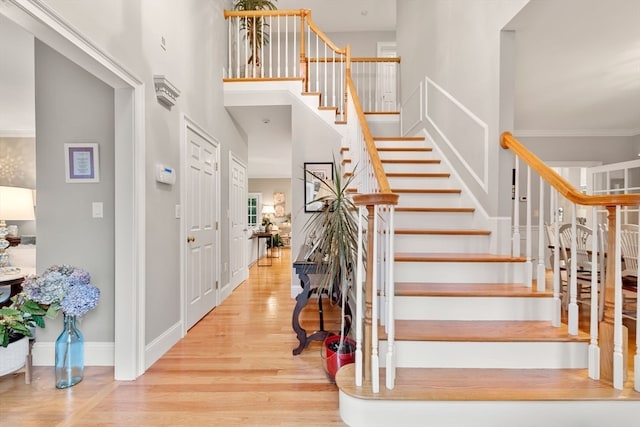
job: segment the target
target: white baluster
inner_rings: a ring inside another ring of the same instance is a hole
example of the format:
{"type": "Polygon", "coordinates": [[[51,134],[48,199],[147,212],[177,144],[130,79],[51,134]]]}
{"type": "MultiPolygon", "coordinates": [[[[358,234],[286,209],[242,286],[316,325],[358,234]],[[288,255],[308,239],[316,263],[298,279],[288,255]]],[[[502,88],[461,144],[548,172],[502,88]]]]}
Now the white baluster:
{"type": "Polygon", "coordinates": [[[574,335],[578,335],[578,317],[577,292],[577,258],[578,260],[577,249],[576,208],[576,204],[572,202],[571,219],[571,244],[570,242],[571,253],[569,289],[569,296],[570,298],[568,308],[568,324],[569,334],[574,335]]]}
{"type": "Polygon", "coordinates": [[[527,166],[527,180],[526,205],[526,261],[525,266],[526,272],[525,283],[527,287],[532,287],[532,231],[531,208],[531,167],[527,166]]]}
{"type": "Polygon", "coordinates": [[[519,219],[519,161],[517,155],[514,158],[514,166],[512,178],[512,182],[513,188],[512,187],[513,207],[513,221],[512,244],[512,255],[516,257],[520,256],[520,237],[519,226],[520,228],[519,219]]]}
{"type": "Polygon", "coordinates": [[[539,203],[538,212],[539,218],[538,225],[539,223],[538,238],[538,260],[536,277],[537,279],[537,291],[542,292],[546,290],[546,280],[545,257],[545,243],[544,226],[545,228],[544,219],[544,189],[545,183],[541,176],[539,179],[539,203]]]}
{"type": "Polygon", "coordinates": [[[361,386],[363,379],[363,354],[362,350],[363,330],[363,259],[363,217],[366,211],[366,207],[360,206],[358,209],[358,231],[357,254],[356,281],[356,301],[355,330],[356,349],[355,360],[356,367],[355,378],[355,382],[356,386],[361,386]]]}
{"type": "Polygon", "coordinates": [[[559,327],[561,322],[561,317],[562,303],[560,297],[560,261],[559,226],[558,203],[558,193],[556,189],[551,188],[551,195],[550,199],[552,203],[552,208],[553,216],[552,216],[554,228],[554,239],[553,243],[554,253],[553,289],[554,297],[554,305],[552,322],[552,326],[559,327]]]}
{"type": "MultiPolygon", "coordinates": [[[[377,301],[378,269],[373,265],[368,265],[367,268],[373,268],[372,281],[372,310],[371,319],[372,325],[371,330],[372,336],[371,347],[371,375],[372,389],[373,393],[379,393],[379,366],[378,343],[378,305],[377,301]]],[[[378,225],[377,204],[374,208],[374,213],[373,218],[374,224],[373,228],[374,232],[372,237],[373,239],[373,252],[369,258],[371,263],[377,263],[378,247],[378,225]]]]}
{"type": "Polygon", "coordinates": [[[388,306],[387,311],[387,328],[388,344],[386,358],[386,385],[387,389],[393,389],[395,385],[396,370],[395,355],[395,314],[394,310],[395,298],[394,263],[394,255],[395,251],[394,244],[394,223],[395,207],[392,205],[388,205],[388,223],[386,233],[388,237],[388,255],[386,260],[387,266],[387,271],[388,293],[387,302],[388,306]]]}

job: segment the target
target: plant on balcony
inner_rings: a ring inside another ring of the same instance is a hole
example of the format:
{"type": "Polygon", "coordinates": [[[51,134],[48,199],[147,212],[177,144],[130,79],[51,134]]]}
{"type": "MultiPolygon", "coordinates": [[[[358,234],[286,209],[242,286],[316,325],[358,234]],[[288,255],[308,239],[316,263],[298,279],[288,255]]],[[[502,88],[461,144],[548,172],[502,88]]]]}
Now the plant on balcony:
{"type": "Polygon", "coordinates": [[[357,209],[347,192],[354,175],[345,180],[341,179],[339,166],[334,159],[333,175],[330,179],[310,173],[314,179],[319,181],[321,188],[316,198],[309,203],[322,203],[322,209],[311,216],[305,225],[308,238],[315,249],[309,259],[319,266],[320,277],[318,287],[319,296],[323,293],[329,295],[332,300],[341,304],[341,324],[339,338],[329,336],[325,341],[324,357],[330,377],[334,376],[338,368],[347,363],[352,363],[355,350],[355,342],[346,336],[350,321],[347,308],[351,285],[353,283],[357,260],[358,227],[356,217],[357,209]],[[346,358],[342,355],[351,353],[351,358],[346,358]]]}
{"type": "MultiPolygon", "coordinates": [[[[252,17],[242,17],[240,20],[240,28],[244,33],[244,38],[248,41],[251,52],[246,65],[254,65],[253,69],[255,70],[259,68],[261,64],[259,54],[260,47],[269,43],[269,36],[266,30],[269,24],[265,21],[263,17],[256,16],[252,17]]],[[[239,11],[264,10],[276,10],[277,8],[273,0],[236,0],[233,6],[234,10],[239,11]]]]}

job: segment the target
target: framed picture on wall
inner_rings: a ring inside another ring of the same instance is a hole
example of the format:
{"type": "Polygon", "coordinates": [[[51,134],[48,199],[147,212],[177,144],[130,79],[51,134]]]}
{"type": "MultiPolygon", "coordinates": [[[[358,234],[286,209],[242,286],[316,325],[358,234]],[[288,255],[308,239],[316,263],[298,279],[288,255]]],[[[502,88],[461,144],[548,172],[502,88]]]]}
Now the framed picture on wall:
{"type": "Polygon", "coordinates": [[[95,183],[99,182],[99,156],[97,143],[64,143],[65,161],[66,183],[95,183]]]}
{"type": "Polygon", "coordinates": [[[318,162],[304,162],[304,169],[305,201],[305,212],[316,212],[322,210],[323,202],[313,202],[317,198],[321,187],[322,180],[331,181],[333,178],[333,163],[329,162],[322,163],[318,162]]]}

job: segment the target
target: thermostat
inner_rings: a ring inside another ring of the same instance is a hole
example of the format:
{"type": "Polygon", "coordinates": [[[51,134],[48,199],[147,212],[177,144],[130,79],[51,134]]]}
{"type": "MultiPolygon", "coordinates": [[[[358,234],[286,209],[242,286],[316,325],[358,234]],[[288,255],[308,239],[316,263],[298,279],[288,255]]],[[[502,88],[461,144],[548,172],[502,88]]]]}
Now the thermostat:
{"type": "Polygon", "coordinates": [[[164,165],[158,164],[156,167],[156,181],[162,183],[171,185],[175,184],[176,178],[175,170],[172,168],[164,165]]]}

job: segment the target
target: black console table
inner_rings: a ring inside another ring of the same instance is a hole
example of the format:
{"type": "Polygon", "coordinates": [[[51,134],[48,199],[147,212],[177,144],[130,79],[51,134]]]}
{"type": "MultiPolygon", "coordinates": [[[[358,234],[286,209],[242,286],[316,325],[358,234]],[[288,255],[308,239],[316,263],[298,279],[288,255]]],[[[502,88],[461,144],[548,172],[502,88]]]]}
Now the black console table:
{"type": "MultiPolygon", "coordinates": [[[[304,258],[308,255],[309,247],[305,245],[302,248],[298,256],[294,262],[293,266],[300,280],[300,284],[302,288],[302,292],[297,295],[292,317],[292,326],[297,335],[299,343],[298,347],[293,350],[293,355],[299,355],[311,341],[324,341],[325,338],[333,333],[324,329],[323,305],[322,299],[323,295],[329,296],[326,291],[320,291],[317,286],[312,286],[309,275],[319,273],[319,265],[304,258]],[[301,327],[299,320],[299,315],[309,302],[310,297],[315,294],[318,294],[318,303],[319,329],[308,336],[305,329],[301,327]]],[[[350,306],[347,303],[345,311],[345,317],[351,318],[350,306]]],[[[339,300],[339,294],[330,296],[334,302],[339,300]]],[[[346,334],[350,325],[348,324],[346,334]]],[[[335,286],[334,289],[339,289],[335,286]]]]}

